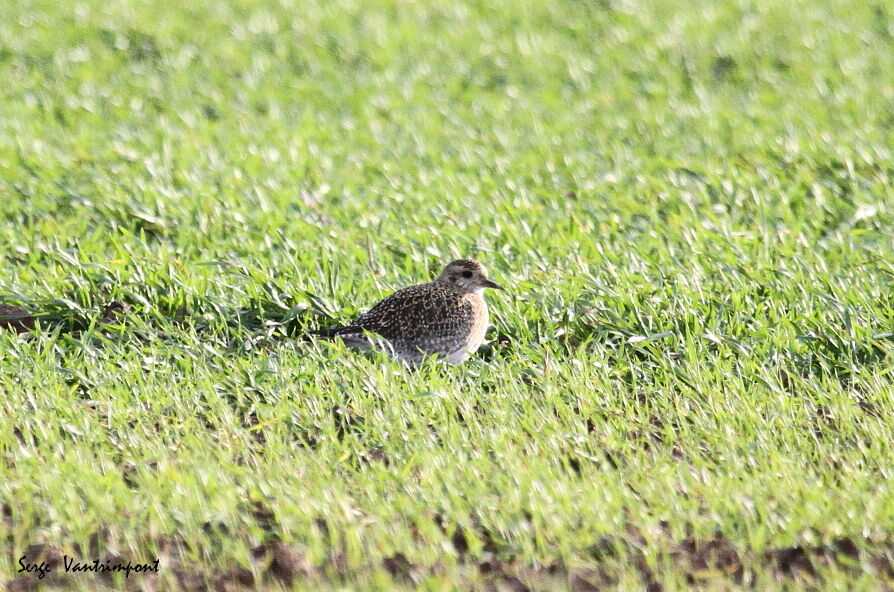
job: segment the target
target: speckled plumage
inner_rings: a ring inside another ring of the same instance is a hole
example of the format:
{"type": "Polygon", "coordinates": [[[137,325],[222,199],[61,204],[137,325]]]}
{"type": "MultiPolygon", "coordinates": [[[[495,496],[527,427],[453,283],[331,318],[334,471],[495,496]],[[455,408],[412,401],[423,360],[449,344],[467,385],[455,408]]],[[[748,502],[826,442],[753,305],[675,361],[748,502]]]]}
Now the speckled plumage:
{"type": "Polygon", "coordinates": [[[478,349],[483,341],[488,321],[487,305],[483,297],[484,287],[501,288],[498,284],[489,280],[483,266],[474,260],[462,259],[450,263],[435,281],[404,288],[387,297],[347,326],[317,331],[318,335],[341,338],[346,344],[359,349],[369,349],[379,345],[392,356],[412,364],[418,363],[426,356],[438,356],[455,363],[462,362],[478,349]]]}

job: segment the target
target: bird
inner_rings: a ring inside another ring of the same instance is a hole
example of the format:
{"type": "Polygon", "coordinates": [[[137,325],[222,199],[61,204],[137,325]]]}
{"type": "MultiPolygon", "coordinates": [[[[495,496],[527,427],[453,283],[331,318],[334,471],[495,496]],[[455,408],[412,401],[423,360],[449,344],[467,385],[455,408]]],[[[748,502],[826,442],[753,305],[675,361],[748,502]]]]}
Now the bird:
{"type": "Polygon", "coordinates": [[[381,349],[394,358],[413,366],[430,356],[447,360],[453,364],[458,364],[468,359],[482,344],[488,324],[488,308],[483,296],[485,288],[505,290],[501,285],[489,279],[486,268],[480,262],[470,259],[458,259],[449,263],[433,281],[400,289],[381,301],[348,325],[318,330],[310,333],[327,338],[340,338],[347,346],[360,350],[381,349]]]}

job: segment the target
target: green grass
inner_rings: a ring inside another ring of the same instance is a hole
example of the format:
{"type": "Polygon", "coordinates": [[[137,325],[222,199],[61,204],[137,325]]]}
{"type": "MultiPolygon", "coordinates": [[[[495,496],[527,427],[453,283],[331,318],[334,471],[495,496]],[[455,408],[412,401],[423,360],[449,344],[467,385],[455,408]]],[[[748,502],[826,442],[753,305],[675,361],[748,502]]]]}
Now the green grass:
{"type": "MultiPolygon", "coordinates": [[[[162,589],[303,589],[620,590],[880,590],[891,584],[894,537],[892,336],[894,317],[894,10],[883,2],[742,0],[737,2],[512,0],[466,2],[196,0],[191,2],[0,0],[0,301],[35,313],[39,328],[22,335],[0,330],[0,578],[18,590],[37,581],[18,572],[18,559],[32,544],[87,559],[112,554],[138,561],[161,557],[161,574],[104,582],[109,587],[157,584],[162,589]],[[347,320],[397,287],[430,279],[445,259],[478,257],[510,291],[489,295],[493,326],[483,350],[460,368],[430,362],[414,373],[389,360],[302,338],[305,330],[347,320]],[[96,321],[113,298],[131,308],[109,325],[96,321]]],[[[83,574],[57,578],[56,587],[90,590],[103,583],[83,574]]]]}

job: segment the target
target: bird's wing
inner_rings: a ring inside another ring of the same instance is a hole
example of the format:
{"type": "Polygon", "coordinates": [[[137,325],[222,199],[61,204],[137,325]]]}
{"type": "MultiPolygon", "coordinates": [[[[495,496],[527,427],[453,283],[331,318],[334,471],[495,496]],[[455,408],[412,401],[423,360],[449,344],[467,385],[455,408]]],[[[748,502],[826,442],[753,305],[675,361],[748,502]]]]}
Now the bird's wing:
{"type": "Polygon", "coordinates": [[[409,306],[411,302],[417,298],[422,285],[416,285],[399,290],[390,296],[379,302],[368,311],[360,316],[348,325],[314,331],[310,333],[328,337],[342,337],[350,335],[358,335],[366,331],[374,332],[386,337],[390,327],[396,327],[393,317],[398,314],[397,311],[409,306]]]}
{"type": "Polygon", "coordinates": [[[471,304],[457,291],[430,283],[403,288],[380,302],[350,325],[356,329],[374,332],[389,340],[413,340],[424,336],[439,335],[448,336],[460,331],[462,327],[470,323],[473,313],[471,304]]]}

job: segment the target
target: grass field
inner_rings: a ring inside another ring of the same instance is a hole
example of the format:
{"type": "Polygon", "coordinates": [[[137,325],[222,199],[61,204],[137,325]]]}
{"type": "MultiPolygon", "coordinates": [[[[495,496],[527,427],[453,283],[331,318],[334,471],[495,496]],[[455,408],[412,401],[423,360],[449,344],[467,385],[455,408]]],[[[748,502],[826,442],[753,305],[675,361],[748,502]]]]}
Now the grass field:
{"type": "Polygon", "coordinates": [[[894,373],[894,7],[861,1],[493,0],[461,2],[193,0],[189,2],[0,0],[0,304],[30,313],[0,331],[0,578],[10,589],[267,590],[883,590],[894,585],[894,373]],[[305,330],[342,323],[398,287],[431,279],[445,260],[475,256],[508,291],[489,294],[493,324],[484,347],[462,367],[428,363],[413,372],[388,359],[305,339],[305,330]],[[159,573],[104,577],[63,571],[60,557],[160,563],[159,573]],[[18,572],[22,556],[56,565],[47,578],[18,572]]]}

